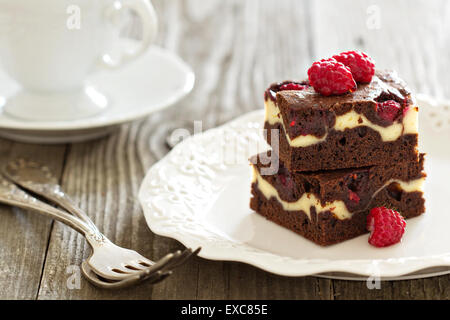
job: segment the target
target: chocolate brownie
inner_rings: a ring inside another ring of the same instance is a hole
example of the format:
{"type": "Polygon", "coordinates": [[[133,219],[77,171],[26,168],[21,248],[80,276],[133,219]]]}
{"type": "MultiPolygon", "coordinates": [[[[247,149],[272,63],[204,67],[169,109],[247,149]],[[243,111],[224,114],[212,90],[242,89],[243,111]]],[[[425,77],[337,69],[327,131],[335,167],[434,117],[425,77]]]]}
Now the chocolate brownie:
{"type": "MultiPolygon", "coordinates": [[[[419,155],[418,160],[357,168],[310,172],[290,172],[279,160],[279,170],[273,175],[264,175],[264,168],[270,168],[270,162],[261,154],[251,158],[254,174],[252,184],[252,197],[249,206],[258,213],[270,220],[295,232],[321,245],[328,245],[340,242],[360,235],[366,232],[366,218],[370,210],[374,207],[385,206],[397,210],[406,218],[418,216],[425,211],[422,187],[426,175],[423,171],[424,155],[419,155]]],[[[272,156],[269,150],[268,157],[272,156]]]]}
{"type": "Polygon", "coordinates": [[[418,157],[417,145],[418,141],[418,109],[405,83],[392,71],[377,71],[369,84],[360,84],[354,92],[342,95],[322,96],[309,86],[307,81],[295,83],[300,85],[298,90],[284,90],[286,82],[271,85],[265,92],[265,128],[267,132],[266,139],[290,171],[312,171],[371,166],[394,161],[417,161],[418,157]],[[394,103],[399,109],[384,109],[385,103],[394,103]]]}

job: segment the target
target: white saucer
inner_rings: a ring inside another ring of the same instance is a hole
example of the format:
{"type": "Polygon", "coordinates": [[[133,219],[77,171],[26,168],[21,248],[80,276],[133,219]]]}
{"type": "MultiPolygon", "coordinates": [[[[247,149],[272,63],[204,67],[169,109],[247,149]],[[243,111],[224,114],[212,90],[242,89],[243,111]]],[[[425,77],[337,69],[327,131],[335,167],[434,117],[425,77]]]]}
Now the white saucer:
{"type": "Polygon", "coordinates": [[[153,46],[148,52],[132,63],[114,71],[97,73],[90,76],[87,80],[87,85],[92,85],[109,98],[111,105],[101,114],[88,118],[66,121],[28,121],[14,118],[4,113],[2,108],[7,98],[14,95],[20,87],[0,69],[0,137],[34,143],[61,143],[76,142],[96,138],[108,134],[119,125],[135,120],[167,107],[178,101],[190,92],[193,88],[195,76],[191,68],[176,55],[162,48],[153,46]]]}
{"type": "Polygon", "coordinates": [[[450,133],[450,104],[443,104],[419,95],[420,117],[420,150],[426,153],[426,171],[428,175],[425,190],[427,212],[422,216],[408,220],[406,233],[401,243],[382,249],[368,245],[368,234],[328,247],[322,247],[263,218],[249,208],[251,178],[248,157],[267,148],[261,133],[264,111],[260,110],[243,116],[223,126],[194,136],[177,145],[168,155],[150,169],[140,188],[139,198],[149,227],[157,234],[174,238],[190,248],[203,247],[200,256],[208,259],[238,261],[250,264],[273,273],[289,276],[302,276],[313,275],[343,279],[366,280],[369,276],[389,280],[420,278],[450,273],[450,211],[448,207],[450,171],[450,150],[447,146],[450,133]]]}

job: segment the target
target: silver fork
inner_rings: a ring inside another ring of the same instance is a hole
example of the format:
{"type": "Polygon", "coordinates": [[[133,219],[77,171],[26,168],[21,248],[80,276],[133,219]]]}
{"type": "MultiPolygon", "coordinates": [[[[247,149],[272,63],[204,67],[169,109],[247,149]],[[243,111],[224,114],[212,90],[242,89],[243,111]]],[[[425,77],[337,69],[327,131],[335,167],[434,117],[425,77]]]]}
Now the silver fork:
{"type": "MultiPolygon", "coordinates": [[[[199,249],[194,252],[187,248],[184,252],[178,251],[167,255],[150,267],[132,274],[127,277],[120,280],[116,280],[106,279],[94,272],[85,261],[82,264],[82,270],[84,275],[90,282],[99,287],[111,289],[126,287],[146,280],[153,284],[162,281],[172,273],[172,269],[182,264],[188,259],[198,253],[199,249]]],[[[37,199],[20,189],[14,184],[6,180],[0,174],[0,203],[7,204],[42,214],[62,222],[71,227],[85,236],[93,230],[78,218],[64,211],[55,208],[37,199]]]]}
{"type": "MultiPolygon", "coordinates": [[[[55,216],[55,210],[61,211],[42,203],[53,213],[53,217],[73,227],[84,235],[93,250],[87,261],[83,264],[82,269],[86,276],[96,274],[99,281],[105,282],[104,280],[120,281],[125,280],[130,283],[153,277],[154,282],[170,275],[170,270],[182,264],[192,256],[197,254],[200,249],[193,251],[189,248],[183,252],[179,251],[168,255],[156,263],[146,258],[134,251],[117,246],[105,237],[86,214],[66,195],[58,183],[56,178],[47,167],[32,161],[18,159],[7,164],[3,171],[6,177],[21,187],[55,203],[75,215],[68,214],[55,216]]],[[[34,204],[39,200],[33,199],[34,204]]],[[[15,190],[16,196],[19,191],[15,190]]],[[[33,198],[27,195],[28,199],[33,198]]],[[[92,278],[87,278],[92,282],[92,278]]]]}

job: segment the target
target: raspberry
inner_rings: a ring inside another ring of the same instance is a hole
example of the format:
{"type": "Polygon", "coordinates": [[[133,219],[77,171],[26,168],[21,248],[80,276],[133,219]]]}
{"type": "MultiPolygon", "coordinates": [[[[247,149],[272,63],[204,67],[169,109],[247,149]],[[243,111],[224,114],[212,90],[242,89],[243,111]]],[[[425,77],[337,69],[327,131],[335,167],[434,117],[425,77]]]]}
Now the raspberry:
{"type": "Polygon", "coordinates": [[[360,199],[361,198],[357,195],[358,194],[349,189],[349,200],[356,202],[354,203],[359,203],[360,199]]]}
{"type": "Polygon", "coordinates": [[[309,86],[296,83],[288,83],[281,85],[279,88],[280,91],[289,90],[303,90],[307,88],[309,86]]]}
{"type": "Polygon", "coordinates": [[[278,176],[280,181],[283,186],[289,189],[290,187],[292,190],[293,186],[293,181],[291,177],[282,173],[278,176]]]}
{"type": "Polygon", "coordinates": [[[375,65],[373,60],[368,56],[364,53],[359,51],[346,51],[348,52],[343,52],[338,55],[334,55],[333,58],[339,62],[350,68],[352,75],[356,82],[363,83],[370,83],[375,72],[375,65]]]}
{"type": "Polygon", "coordinates": [[[325,96],[336,94],[343,94],[356,90],[356,84],[352,76],[350,69],[331,57],[330,59],[323,59],[313,63],[308,72],[308,76],[310,83],[316,91],[325,96]]]}
{"type": "Polygon", "coordinates": [[[388,100],[381,103],[377,103],[377,105],[376,110],[380,118],[387,121],[392,122],[399,116],[401,108],[401,105],[397,102],[393,100],[388,100]]]}
{"type": "Polygon", "coordinates": [[[400,241],[405,231],[406,223],[403,217],[396,211],[382,207],[373,208],[367,218],[367,228],[370,233],[368,242],[372,245],[378,247],[383,247],[392,245],[400,241]]]}

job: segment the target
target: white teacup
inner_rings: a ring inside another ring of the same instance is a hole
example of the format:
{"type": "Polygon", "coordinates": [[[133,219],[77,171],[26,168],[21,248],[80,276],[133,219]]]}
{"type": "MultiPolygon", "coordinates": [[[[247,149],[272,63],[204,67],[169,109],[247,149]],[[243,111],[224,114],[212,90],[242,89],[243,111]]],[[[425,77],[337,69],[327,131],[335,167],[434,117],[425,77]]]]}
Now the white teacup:
{"type": "Polygon", "coordinates": [[[24,119],[35,120],[68,120],[91,116],[105,109],[108,104],[108,99],[94,88],[85,86],[84,81],[90,73],[103,69],[113,69],[123,65],[144,53],[155,37],[157,30],[157,17],[149,0],[123,0],[0,0],[0,61],[6,72],[22,86],[22,90],[7,100],[4,110],[10,115],[24,119]],[[132,10],[139,16],[143,26],[141,46],[132,53],[125,51],[118,61],[113,61],[108,54],[119,37],[119,26],[126,10],[132,10]]]}

